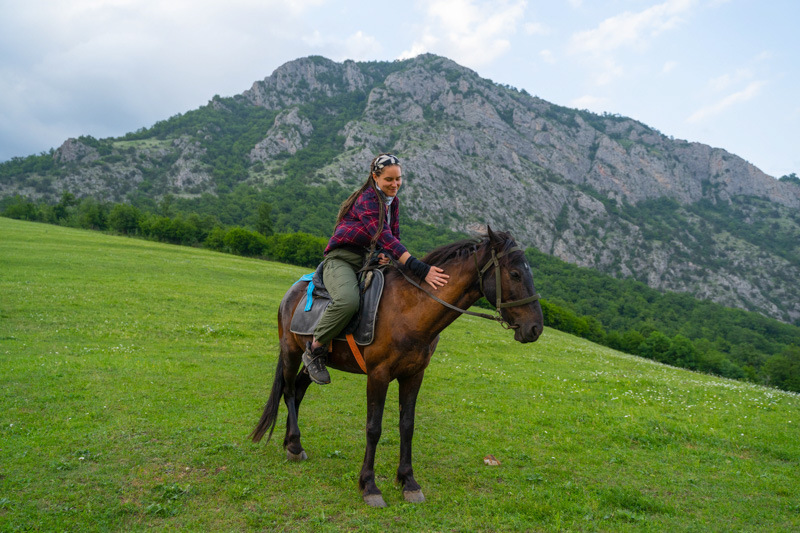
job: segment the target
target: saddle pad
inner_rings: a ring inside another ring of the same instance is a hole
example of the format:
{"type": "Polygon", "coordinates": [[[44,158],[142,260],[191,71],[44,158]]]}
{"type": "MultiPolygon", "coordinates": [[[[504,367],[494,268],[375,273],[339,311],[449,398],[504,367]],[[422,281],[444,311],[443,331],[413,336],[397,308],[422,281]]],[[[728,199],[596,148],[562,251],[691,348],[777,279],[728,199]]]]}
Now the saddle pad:
{"type": "MultiPolygon", "coordinates": [[[[344,341],[346,333],[352,333],[358,345],[368,345],[372,343],[374,338],[374,327],[376,322],[378,307],[384,286],[384,278],[382,270],[373,270],[374,276],[366,292],[361,294],[361,304],[359,310],[349,324],[336,338],[344,341]]],[[[313,335],[314,330],[325,309],[330,304],[331,300],[326,290],[323,297],[318,291],[312,289],[313,297],[309,296],[300,299],[294,312],[290,326],[290,331],[297,334],[306,335],[313,335]],[[310,297],[311,303],[310,308],[307,304],[310,297]]]]}

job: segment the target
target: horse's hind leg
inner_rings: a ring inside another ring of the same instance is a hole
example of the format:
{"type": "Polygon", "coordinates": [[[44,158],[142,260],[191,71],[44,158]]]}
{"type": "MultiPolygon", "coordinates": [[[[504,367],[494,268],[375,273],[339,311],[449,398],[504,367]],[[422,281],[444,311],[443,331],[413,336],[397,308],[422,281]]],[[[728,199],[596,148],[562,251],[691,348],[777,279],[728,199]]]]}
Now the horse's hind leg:
{"type": "Polygon", "coordinates": [[[418,394],[424,375],[424,370],[413,376],[399,380],[400,420],[400,460],[396,478],[403,486],[404,499],[408,502],[419,503],[425,501],[421,488],[414,478],[412,464],[412,443],[414,430],[415,412],[415,407],[418,394]]]}
{"type": "Polygon", "coordinates": [[[295,384],[295,405],[296,413],[299,417],[299,411],[300,405],[308,388],[312,381],[308,373],[304,372],[298,374],[295,384]]]}
{"type": "Polygon", "coordinates": [[[287,459],[296,461],[308,459],[308,457],[301,444],[298,420],[299,416],[299,408],[306,391],[312,381],[306,372],[297,375],[292,387],[292,393],[286,392],[285,401],[288,410],[286,434],[284,441],[284,448],[287,450],[287,459]]]}
{"type": "MultiPolygon", "coordinates": [[[[287,408],[287,420],[286,433],[283,444],[289,460],[303,460],[308,458],[302,446],[300,439],[300,432],[298,424],[298,408],[299,404],[298,397],[301,401],[309,383],[304,379],[305,374],[298,375],[300,363],[300,357],[299,353],[294,356],[285,357],[284,376],[285,383],[284,394],[284,402],[287,408]]],[[[287,349],[282,345],[282,352],[287,349]]]]}

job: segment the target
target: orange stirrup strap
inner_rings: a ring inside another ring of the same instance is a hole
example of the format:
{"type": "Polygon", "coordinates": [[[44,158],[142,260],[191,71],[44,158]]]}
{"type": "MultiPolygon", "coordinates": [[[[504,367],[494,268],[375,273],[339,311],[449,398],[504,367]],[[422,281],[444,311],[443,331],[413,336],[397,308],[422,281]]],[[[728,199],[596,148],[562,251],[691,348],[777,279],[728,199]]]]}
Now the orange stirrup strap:
{"type": "Polygon", "coordinates": [[[351,350],[358,364],[364,373],[366,374],[367,372],[365,361],[356,343],[352,334],[347,334],[346,339],[351,350]]]}

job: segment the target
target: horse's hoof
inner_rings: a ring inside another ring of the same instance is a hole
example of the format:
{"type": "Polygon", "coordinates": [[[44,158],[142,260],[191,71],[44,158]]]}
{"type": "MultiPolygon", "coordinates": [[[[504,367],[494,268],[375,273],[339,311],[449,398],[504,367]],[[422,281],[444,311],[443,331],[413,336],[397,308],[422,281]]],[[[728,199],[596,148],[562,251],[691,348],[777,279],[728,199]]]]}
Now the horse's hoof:
{"type": "Polygon", "coordinates": [[[404,491],[403,495],[406,502],[413,503],[421,503],[425,501],[425,498],[421,490],[417,490],[415,491],[404,491]]]}
{"type": "Polygon", "coordinates": [[[381,508],[388,507],[383,498],[381,494],[369,494],[363,496],[364,502],[368,504],[369,506],[377,508],[381,508]]]}
{"type": "Polygon", "coordinates": [[[309,459],[306,453],[303,449],[299,454],[295,454],[290,451],[287,449],[286,451],[287,455],[287,459],[290,461],[301,461],[309,459]]]}

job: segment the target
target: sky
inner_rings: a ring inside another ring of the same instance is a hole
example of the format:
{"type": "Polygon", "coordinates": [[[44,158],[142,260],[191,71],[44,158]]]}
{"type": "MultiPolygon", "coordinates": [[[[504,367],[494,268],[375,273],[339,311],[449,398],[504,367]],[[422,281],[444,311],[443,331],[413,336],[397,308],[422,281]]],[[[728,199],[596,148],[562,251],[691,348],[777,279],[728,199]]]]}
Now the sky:
{"type": "Polygon", "coordinates": [[[432,0],[404,2],[321,0],[0,0],[0,161],[48,151],[72,136],[116,137],[206,104],[214,95],[231,96],[241,93],[288,61],[317,54],[338,62],[406,59],[425,52],[445,56],[499,84],[510,85],[558,105],[630,117],[675,138],[704,143],[730,151],[775,177],[800,172],[800,0],[432,0]]]}

